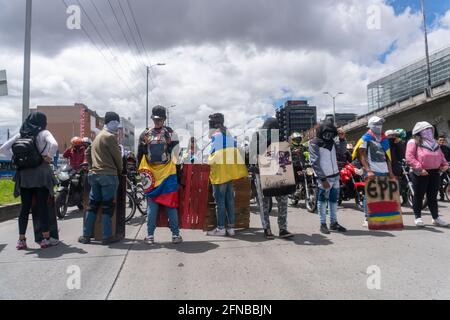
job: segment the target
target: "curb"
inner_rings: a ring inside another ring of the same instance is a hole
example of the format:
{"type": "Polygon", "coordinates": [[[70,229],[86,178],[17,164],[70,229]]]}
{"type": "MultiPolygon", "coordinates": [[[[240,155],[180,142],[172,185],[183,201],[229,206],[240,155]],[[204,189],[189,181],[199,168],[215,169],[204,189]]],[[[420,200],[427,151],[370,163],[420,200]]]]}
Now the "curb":
{"type": "Polygon", "coordinates": [[[19,216],[21,204],[19,203],[20,204],[16,204],[4,206],[0,206],[0,222],[2,222],[17,218],[19,216]]]}

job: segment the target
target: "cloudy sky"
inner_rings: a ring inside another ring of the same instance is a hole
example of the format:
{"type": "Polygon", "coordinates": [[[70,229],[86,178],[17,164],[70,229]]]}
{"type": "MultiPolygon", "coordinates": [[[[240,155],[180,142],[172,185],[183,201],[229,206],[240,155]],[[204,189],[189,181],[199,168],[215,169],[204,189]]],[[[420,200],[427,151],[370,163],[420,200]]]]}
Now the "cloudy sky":
{"type": "MultiPolygon", "coordinates": [[[[262,117],[274,114],[274,105],[278,106],[287,98],[305,98],[318,107],[320,117],[331,111],[331,99],[323,95],[323,91],[344,92],[337,100],[337,112],[367,113],[367,84],[408,63],[424,57],[424,48],[421,23],[420,0],[132,0],[34,0],[32,38],[31,105],[68,105],[81,101],[102,115],[109,110],[114,110],[126,117],[132,117],[139,132],[145,123],[145,64],[167,63],[162,67],[152,67],[150,86],[150,105],[176,105],[170,114],[175,127],[184,127],[195,120],[205,120],[211,112],[225,112],[227,125],[233,129],[260,126],[262,117]],[[65,4],[79,6],[81,10],[81,30],[67,28],[68,15],[65,4]]],[[[7,69],[10,96],[0,98],[0,141],[4,140],[6,127],[17,133],[21,117],[25,0],[0,0],[0,69],[7,69]]],[[[427,0],[430,50],[437,50],[450,44],[450,1],[427,0]]]]}

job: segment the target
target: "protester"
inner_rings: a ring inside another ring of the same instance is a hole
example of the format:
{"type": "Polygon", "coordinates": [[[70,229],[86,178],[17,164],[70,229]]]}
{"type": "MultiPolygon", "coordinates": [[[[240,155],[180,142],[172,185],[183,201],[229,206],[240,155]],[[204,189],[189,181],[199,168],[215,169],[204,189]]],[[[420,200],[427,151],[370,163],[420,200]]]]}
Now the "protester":
{"type": "MultiPolygon", "coordinates": [[[[379,117],[375,116],[368,120],[368,132],[362,136],[355,147],[353,154],[353,159],[358,157],[364,169],[364,172],[368,179],[372,179],[375,177],[385,176],[394,179],[395,177],[392,171],[391,160],[391,154],[389,141],[383,132],[383,124],[385,120],[379,117]]],[[[368,221],[367,219],[368,215],[367,204],[364,198],[365,220],[363,224],[364,227],[368,227],[368,221]]]]}
{"type": "Polygon", "coordinates": [[[216,228],[208,232],[207,235],[212,236],[235,236],[235,199],[233,185],[233,181],[249,176],[245,163],[237,147],[237,142],[224,125],[225,120],[224,115],[220,113],[209,115],[209,123],[211,143],[211,150],[208,161],[210,168],[210,180],[213,190],[213,194],[216,204],[216,212],[217,224],[216,228]]]}
{"type": "Polygon", "coordinates": [[[317,132],[317,137],[310,141],[309,146],[309,157],[313,168],[318,178],[318,185],[319,189],[318,198],[318,210],[320,221],[320,231],[325,234],[331,233],[326,224],[326,219],[327,203],[330,214],[330,229],[333,231],[344,232],[348,231],[344,227],[339,224],[337,218],[337,212],[340,189],[340,178],[337,157],[337,148],[344,148],[338,151],[342,154],[346,152],[346,144],[341,143],[337,144],[334,140],[338,134],[337,130],[332,121],[329,120],[321,124],[317,132]]]}
{"type": "Polygon", "coordinates": [[[338,136],[335,140],[335,141],[337,145],[336,154],[338,166],[339,170],[342,170],[345,166],[346,164],[351,162],[351,155],[347,150],[347,144],[346,135],[345,131],[341,128],[340,128],[338,129],[337,130],[338,136]]]}
{"type": "Polygon", "coordinates": [[[15,184],[14,195],[16,197],[21,196],[21,209],[18,221],[19,227],[19,238],[16,248],[22,250],[27,248],[26,237],[26,231],[28,223],[30,210],[31,210],[34,198],[36,202],[36,211],[39,218],[39,223],[43,232],[43,239],[40,243],[40,247],[44,249],[51,246],[57,245],[60,241],[50,237],[49,230],[49,218],[48,203],[49,197],[54,195],[54,186],[56,182],[50,164],[58,148],[58,144],[50,131],[46,130],[47,122],[47,118],[44,113],[36,112],[29,115],[21,126],[20,133],[15,136],[0,147],[0,154],[13,155],[13,161],[18,168],[14,177],[15,184]]]}
{"type": "Polygon", "coordinates": [[[91,139],[87,137],[83,137],[82,140],[82,144],[85,149],[86,151],[87,149],[92,143],[91,139]]]}
{"type": "Polygon", "coordinates": [[[155,239],[154,234],[156,227],[156,221],[160,208],[164,208],[167,213],[172,234],[172,243],[177,244],[181,243],[183,240],[180,234],[178,218],[178,182],[176,169],[176,165],[179,146],[179,142],[171,128],[165,126],[166,116],[166,108],[161,106],[157,106],[153,108],[151,117],[154,123],[154,127],[147,130],[141,135],[140,142],[141,144],[139,149],[140,155],[139,170],[148,170],[155,181],[154,186],[149,189],[145,194],[148,202],[147,217],[147,237],[143,240],[148,244],[155,244],[155,239]]]}
{"type": "Polygon", "coordinates": [[[194,163],[198,164],[202,162],[202,156],[201,151],[198,146],[197,141],[195,137],[191,137],[187,148],[184,152],[182,156],[182,163],[187,164],[194,164],[194,163]]]}
{"type": "MultiPolygon", "coordinates": [[[[272,143],[283,141],[283,140],[279,135],[280,126],[276,118],[267,118],[265,121],[259,132],[257,132],[253,135],[251,150],[256,151],[256,155],[264,155],[271,147],[272,143]],[[278,138],[276,141],[272,138],[278,138]]],[[[288,195],[295,192],[295,185],[292,190],[280,188],[276,195],[274,195],[277,201],[278,209],[278,217],[279,237],[287,239],[291,238],[295,235],[288,231],[287,219],[288,199],[288,195]]],[[[271,197],[265,196],[263,198],[263,214],[261,217],[262,226],[264,230],[264,237],[268,240],[273,240],[275,237],[271,231],[270,220],[270,207],[271,197]]],[[[252,163],[258,163],[253,169],[255,170],[255,174],[259,176],[259,164],[257,160],[252,157],[252,163]]]]}
{"type": "MultiPolygon", "coordinates": [[[[450,162],[450,149],[448,146],[446,135],[440,135],[438,141],[438,145],[439,143],[442,152],[447,162],[450,162]]],[[[442,173],[440,179],[440,188],[439,193],[440,197],[440,201],[444,201],[445,199],[445,191],[443,187],[444,185],[444,179],[446,178],[444,173],[442,173]]]]}
{"type": "Polygon", "coordinates": [[[102,243],[104,246],[119,240],[112,235],[112,216],[114,212],[114,199],[116,195],[119,183],[118,177],[121,173],[123,169],[123,165],[118,142],[117,134],[120,122],[120,118],[118,114],[114,112],[107,112],[105,116],[105,125],[86,152],[86,159],[89,165],[88,181],[91,187],[89,198],[89,204],[84,225],[83,234],[79,239],[79,243],[89,244],[97,214],[101,206],[102,210],[102,215],[103,237],[102,243]]]}
{"type": "Polygon", "coordinates": [[[71,140],[71,146],[64,151],[63,156],[65,158],[69,160],[69,163],[73,170],[78,170],[80,169],[82,164],[85,163],[85,152],[86,150],[83,144],[83,142],[82,138],[78,137],[73,137],[71,140]]]}
{"type": "Polygon", "coordinates": [[[414,190],[413,205],[416,226],[421,227],[425,226],[421,216],[422,204],[425,193],[428,200],[428,204],[433,220],[433,225],[445,227],[449,225],[439,216],[437,198],[440,185],[440,171],[444,172],[448,170],[449,164],[434,137],[434,128],[429,122],[418,122],[413,129],[413,138],[407,143],[406,160],[411,167],[413,171],[411,178],[414,190]]]}
{"type": "Polygon", "coordinates": [[[292,160],[293,164],[296,183],[297,185],[300,181],[300,174],[303,169],[304,163],[305,165],[304,151],[305,151],[303,146],[301,143],[303,139],[303,138],[300,133],[296,132],[295,132],[290,136],[289,140],[292,157],[292,160]]]}
{"type": "Polygon", "coordinates": [[[391,161],[392,171],[394,175],[398,178],[402,177],[403,173],[402,162],[405,158],[405,154],[406,150],[405,146],[402,142],[398,135],[398,133],[394,130],[389,130],[384,134],[389,141],[389,146],[391,153],[391,161]]]}

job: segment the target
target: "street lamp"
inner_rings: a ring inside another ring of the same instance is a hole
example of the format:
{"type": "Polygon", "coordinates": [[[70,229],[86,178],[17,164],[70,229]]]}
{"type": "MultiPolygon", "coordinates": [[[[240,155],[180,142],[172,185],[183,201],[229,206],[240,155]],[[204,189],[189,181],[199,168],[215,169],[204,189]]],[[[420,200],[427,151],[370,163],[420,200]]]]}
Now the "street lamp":
{"type": "Polygon", "coordinates": [[[431,75],[430,60],[428,42],[427,28],[426,19],[425,7],[424,0],[421,0],[422,9],[423,23],[424,30],[425,50],[426,57],[427,77],[427,82],[428,86],[426,91],[427,95],[427,97],[431,97],[431,88],[432,84],[431,75]]]}
{"type": "Polygon", "coordinates": [[[32,0],[26,0],[26,17],[25,34],[24,57],[23,87],[23,96],[22,115],[22,119],[24,122],[29,113],[30,97],[30,67],[31,45],[31,34],[32,12],[32,0]]]}
{"type": "Polygon", "coordinates": [[[155,66],[164,66],[167,64],[163,63],[157,63],[157,64],[146,66],[147,76],[146,95],[146,129],[148,129],[149,115],[149,79],[150,69],[155,66]]]}
{"type": "Polygon", "coordinates": [[[336,127],[335,111],[335,102],[336,98],[338,95],[342,95],[344,94],[343,92],[339,92],[335,95],[334,96],[328,92],[324,92],[323,94],[328,95],[333,99],[333,122],[336,127]]]}
{"type": "Polygon", "coordinates": [[[167,122],[167,126],[170,127],[170,108],[173,108],[177,106],[175,105],[171,105],[171,106],[167,108],[168,116],[167,122]]]}

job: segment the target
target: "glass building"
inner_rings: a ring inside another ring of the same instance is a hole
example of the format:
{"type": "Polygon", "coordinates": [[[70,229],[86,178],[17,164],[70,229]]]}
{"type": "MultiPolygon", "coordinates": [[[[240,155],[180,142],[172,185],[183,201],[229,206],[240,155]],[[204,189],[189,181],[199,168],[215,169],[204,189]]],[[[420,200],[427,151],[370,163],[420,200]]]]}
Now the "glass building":
{"type": "MultiPolygon", "coordinates": [[[[425,58],[397,71],[368,85],[368,100],[369,112],[373,111],[406,99],[421,93],[426,89],[428,81],[426,62],[425,58]]],[[[450,79],[450,46],[430,55],[430,63],[432,87],[440,85],[450,79]]]]}

